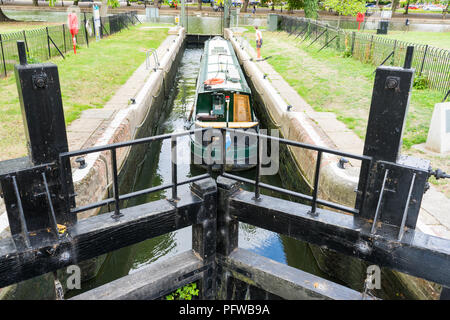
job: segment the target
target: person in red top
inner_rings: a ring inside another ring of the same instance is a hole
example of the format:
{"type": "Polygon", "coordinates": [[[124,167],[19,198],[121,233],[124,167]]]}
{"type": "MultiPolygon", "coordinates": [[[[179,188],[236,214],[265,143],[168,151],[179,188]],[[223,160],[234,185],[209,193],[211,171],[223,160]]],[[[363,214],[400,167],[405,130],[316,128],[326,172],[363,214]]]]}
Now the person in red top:
{"type": "Polygon", "coordinates": [[[260,60],[261,58],[261,54],[262,38],[262,34],[260,30],[258,30],[258,26],[255,26],[256,45],[257,51],[257,59],[260,60]]]}

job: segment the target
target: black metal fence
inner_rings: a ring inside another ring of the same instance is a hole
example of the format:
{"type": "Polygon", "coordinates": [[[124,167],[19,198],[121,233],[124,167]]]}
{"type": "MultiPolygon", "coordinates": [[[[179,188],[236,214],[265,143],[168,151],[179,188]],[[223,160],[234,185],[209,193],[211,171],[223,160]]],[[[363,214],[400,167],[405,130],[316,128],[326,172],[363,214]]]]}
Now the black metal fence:
{"type": "MultiPolygon", "coordinates": [[[[73,48],[72,41],[72,37],[69,29],[66,24],[52,26],[36,29],[0,34],[0,76],[6,76],[9,72],[14,70],[14,65],[20,62],[17,50],[17,41],[22,39],[25,43],[27,52],[28,60],[31,63],[43,62],[55,56],[62,56],[73,48]]],[[[110,35],[120,31],[139,21],[137,18],[137,12],[122,13],[101,18],[100,34],[102,37],[110,35]]],[[[89,41],[95,38],[94,24],[93,17],[89,18],[84,15],[81,20],[79,32],[76,36],[76,40],[77,46],[89,46],[89,41]]]]}
{"type": "Polygon", "coordinates": [[[412,67],[416,69],[417,76],[423,77],[429,88],[446,93],[450,87],[450,51],[432,46],[407,42],[366,33],[362,33],[353,31],[347,31],[310,19],[293,17],[281,16],[280,29],[286,31],[298,41],[309,44],[313,42],[320,45],[321,49],[331,47],[365,63],[369,63],[377,66],[382,64],[389,65],[401,66],[403,62],[406,52],[407,46],[414,46],[414,56],[412,62],[412,67]]]}

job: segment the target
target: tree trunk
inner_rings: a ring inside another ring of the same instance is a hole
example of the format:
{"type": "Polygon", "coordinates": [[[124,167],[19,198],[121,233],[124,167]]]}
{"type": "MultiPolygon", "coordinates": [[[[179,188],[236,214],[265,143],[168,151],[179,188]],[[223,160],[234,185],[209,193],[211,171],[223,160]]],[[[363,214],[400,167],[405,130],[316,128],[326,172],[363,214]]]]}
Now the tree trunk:
{"type": "Polygon", "coordinates": [[[38,6],[38,0],[33,0],[32,2],[33,6],[38,6]]]}
{"type": "Polygon", "coordinates": [[[410,0],[408,0],[406,5],[405,12],[404,14],[407,15],[409,11],[409,8],[410,0]]]}
{"type": "Polygon", "coordinates": [[[273,2],[272,3],[272,7],[271,11],[274,11],[274,6],[275,6],[273,2]]]}
{"type": "Polygon", "coordinates": [[[396,10],[399,4],[400,0],[393,0],[392,5],[392,16],[394,16],[396,10]]]}
{"type": "Polygon", "coordinates": [[[244,0],[243,8],[243,12],[247,12],[247,8],[249,3],[249,0],[244,0]]]}
{"type": "Polygon", "coordinates": [[[80,1],[76,0],[73,2],[73,5],[78,6],[78,2],[80,1]]]}
{"type": "Polygon", "coordinates": [[[0,9],[0,22],[13,21],[13,20],[7,17],[3,12],[1,8],[0,9]]]}
{"type": "Polygon", "coordinates": [[[201,11],[202,9],[202,0],[197,0],[198,2],[197,10],[201,11]]]}
{"type": "Polygon", "coordinates": [[[446,17],[446,13],[447,15],[450,6],[450,2],[449,2],[446,7],[447,8],[443,9],[443,19],[447,18],[446,17]]]}

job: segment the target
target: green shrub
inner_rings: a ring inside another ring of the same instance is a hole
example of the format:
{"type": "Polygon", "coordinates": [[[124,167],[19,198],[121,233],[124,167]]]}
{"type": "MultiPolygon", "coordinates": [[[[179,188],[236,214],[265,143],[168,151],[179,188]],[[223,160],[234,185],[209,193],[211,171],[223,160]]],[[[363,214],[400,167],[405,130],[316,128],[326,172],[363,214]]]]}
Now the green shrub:
{"type": "Polygon", "coordinates": [[[350,48],[348,48],[342,53],[342,57],[347,58],[352,57],[352,53],[350,48]]]}
{"type": "Polygon", "coordinates": [[[192,283],[180,288],[179,288],[174,292],[173,293],[166,296],[166,300],[192,300],[193,295],[194,296],[198,296],[199,292],[197,288],[197,284],[196,283],[192,283]]]}
{"type": "Polygon", "coordinates": [[[418,75],[418,76],[414,78],[413,87],[414,88],[420,90],[426,89],[429,88],[429,81],[426,75],[424,74],[420,75],[418,75]]]}

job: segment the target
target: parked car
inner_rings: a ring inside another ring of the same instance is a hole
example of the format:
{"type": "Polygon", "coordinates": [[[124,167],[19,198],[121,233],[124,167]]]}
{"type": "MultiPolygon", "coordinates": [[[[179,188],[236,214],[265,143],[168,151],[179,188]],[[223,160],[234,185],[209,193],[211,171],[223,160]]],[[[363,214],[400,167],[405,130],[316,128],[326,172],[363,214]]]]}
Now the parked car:
{"type": "Polygon", "coordinates": [[[439,6],[435,5],[426,5],[428,6],[424,6],[423,9],[423,10],[432,11],[440,11],[443,9],[439,6]]]}
{"type": "Polygon", "coordinates": [[[367,9],[368,8],[372,8],[377,6],[376,5],[372,3],[368,4],[366,4],[367,9]]]}
{"type": "Polygon", "coordinates": [[[420,8],[416,5],[409,5],[409,9],[414,10],[416,10],[420,8]]]}
{"type": "Polygon", "coordinates": [[[233,0],[232,3],[233,6],[236,7],[241,7],[242,5],[242,1],[238,0],[233,0]]]}

